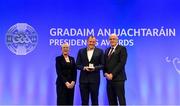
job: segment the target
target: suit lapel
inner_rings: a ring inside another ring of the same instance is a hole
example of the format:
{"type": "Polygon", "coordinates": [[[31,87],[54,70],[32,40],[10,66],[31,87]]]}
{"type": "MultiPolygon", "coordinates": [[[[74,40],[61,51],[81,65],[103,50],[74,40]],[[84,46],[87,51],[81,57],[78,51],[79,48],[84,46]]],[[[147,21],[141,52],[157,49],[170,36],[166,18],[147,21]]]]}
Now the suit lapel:
{"type": "MultiPolygon", "coordinates": [[[[67,63],[64,56],[62,55],[61,54],[62,61],[63,63],[67,63]]],[[[72,58],[69,56],[68,55],[70,63],[72,63],[72,58]]]]}
{"type": "Polygon", "coordinates": [[[109,50],[110,52],[110,47],[106,50],[105,55],[107,61],[111,58],[108,58],[109,50]]]}
{"type": "Polygon", "coordinates": [[[113,56],[116,51],[117,53],[118,48],[119,50],[119,46],[118,44],[111,56],[113,56]]]}
{"type": "Polygon", "coordinates": [[[106,55],[107,58],[108,56],[108,54],[110,50],[110,46],[106,51],[105,55],[106,55]]]}
{"type": "Polygon", "coordinates": [[[63,55],[61,55],[61,62],[66,63],[65,59],[63,55]]]}
{"type": "Polygon", "coordinates": [[[84,55],[85,54],[86,61],[89,62],[87,54],[87,48],[85,48],[84,53],[85,51],[84,55]]]}
{"type": "MultiPolygon", "coordinates": [[[[114,52],[115,54],[120,47],[118,44],[117,46],[112,54],[111,54],[110,58],[108,58],[108,60],[112,60],[110,59],[114,56],[114,52]]],[[[108,51],[109,54],[110,47],[108,51]]],[[[107,58],[108,56],[108,55],[107,53],[107,58]]]]}

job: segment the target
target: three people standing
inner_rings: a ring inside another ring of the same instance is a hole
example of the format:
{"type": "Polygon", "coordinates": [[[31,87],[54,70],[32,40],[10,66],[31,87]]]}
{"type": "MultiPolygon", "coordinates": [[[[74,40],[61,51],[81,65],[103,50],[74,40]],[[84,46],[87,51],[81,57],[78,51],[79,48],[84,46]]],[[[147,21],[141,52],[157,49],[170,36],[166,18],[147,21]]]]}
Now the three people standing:
{"type": "Polygon", "coordinates": [[[91,98],[92,105],[98,105],[99,86],[100,84],[100,70],[104,70],[103,72],[105,77],[107,81],[107,93],[108,97],[109,105],[118,105],[118,101],[120,105],[126,105],[125,92],[125,81],[126,79],[125,66],[127,59],[127,52],[126,48],[118,44],[118,37],[114,34],[109,35],[110,47],[105,50],[105,54],[104,54],[102,49],[96,47],[96,38],[93,36],[89,36],[87,40],[87,47],[85,48],[80,49],[77,56],[76,65],[73,57],[69,56],[69,45],[67,44],[66,43],[62,45],[62,55],[58,57],[56,57],[56,69],[58,77],[56,82],[57,86],[57,104],[71,105],[73,104],[74,88],[76,80],[76,68],[80,70],[79,84],[81,97],[82,105],[88,105],[89,103],[89,95],[91,98]]]}

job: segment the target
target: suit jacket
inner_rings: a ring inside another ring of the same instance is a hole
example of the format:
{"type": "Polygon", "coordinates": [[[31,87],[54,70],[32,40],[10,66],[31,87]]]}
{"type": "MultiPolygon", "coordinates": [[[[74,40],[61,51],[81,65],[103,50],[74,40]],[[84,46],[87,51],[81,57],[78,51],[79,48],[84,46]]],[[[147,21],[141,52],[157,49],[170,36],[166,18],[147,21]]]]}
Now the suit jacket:
{"type": "Polygon", "coordinates": [[[117,46],[115,49],[115,50],[110,57],[111,58],[108,58],[108,54],[110,50],[110,47],[105,50],[105,62],[104,69],[104,73],[112,73],[113,75],[112,83],[113,82],[115,82],[127,80],[126,74],[125,71],[125,66],[127,59],[127,51],[125,47],[118,45],[117,46]]]}
{"type": "Polygon", "coordinates": [[[79,82],[82,83],[86,83],[90,82],[91,83],[100,83],[100,70],[103,69],[104,63],[104,57],[103,50],[99,49],[100,48],[95,48],[91,59],[89,62],[88,58],[87,53],[87,48],[84,48],[79,50],[76,62],[77,68],[78,69],[80,70],[80,75],[79,82]],[[90,63],[94,64],[95,70],[96,71],[88,72],[83,70],[84,66],[89,66],[89,63],[90,63]]]}
{"type": "Polygon", "coordinates": [[[56,58],[56,69],[57,77],[56,84],[63,84],[64,86],[65,82],[69,81],[68,82],[74,81],[76,82],[77,71],[74,58],[70,56],[69,55],[70,63],[66,62],[64,56],[62,55],[57,57],[56,58]]]}

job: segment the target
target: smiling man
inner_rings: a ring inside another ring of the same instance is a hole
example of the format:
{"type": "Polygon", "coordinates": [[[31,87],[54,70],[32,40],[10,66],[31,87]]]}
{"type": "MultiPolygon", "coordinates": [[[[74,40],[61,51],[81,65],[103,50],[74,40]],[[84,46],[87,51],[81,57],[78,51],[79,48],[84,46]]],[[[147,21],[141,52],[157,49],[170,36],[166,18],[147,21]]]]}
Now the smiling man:
{"type": "Polygon", "coordinates": [[[104,59],[103,50],[100,49],[95,47],[96,43],[96,38],[93,36],[89,36],[87,40],[87,47],[85,48],[80,49],[78,53],[77,60],[76,64],[78,69],[80,70],[80,76],[79,80],[80,86],[80,91],[81,95],[82,105],[88,105],[89,101],[89,95],[91,95],[92,106],[93,105],[98,105],[99,86],[100,84],[100,70],[103,69],[104,59]]]}
{"type": "Polygon", "coordinates": [[[105,57],[104,74],[105,78],[106,76],[107,82],[107,90],[109,105],[118,105],[118,101],[120,105],[126,105],[125,92],[124,84],[126,79],[127,81],[125,70],[125,66],[127,58],[127,53],[126,48],[118,44],[118,38],[116,34],[111,34],[109,38],[110,43],[111,47],[107,48],[105,52],[105,57]]]}

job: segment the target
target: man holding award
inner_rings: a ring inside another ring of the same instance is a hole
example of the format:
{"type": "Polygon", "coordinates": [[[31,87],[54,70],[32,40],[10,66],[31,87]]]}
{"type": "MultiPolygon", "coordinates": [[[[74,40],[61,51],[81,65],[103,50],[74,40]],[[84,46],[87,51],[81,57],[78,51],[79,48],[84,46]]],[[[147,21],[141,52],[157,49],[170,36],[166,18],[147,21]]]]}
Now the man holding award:
{"type": "Polygon", "coordinates": [[[95,47],[96,42],[96,38],[93,36],[89,36],[87,40],[87,47],[79,50],[76,62],[77,67],[80,71],[80,79],[79,77],[80,91],[81,95],[82,105],[88,105],[89,101],[89,96],[91,96],[91,99],[92,105],[98,105],[99,86],[100,84],[100,70],[103,69],[104,59],[104,57],[103,50],[99,49],[100,48],[95,47]]]}

